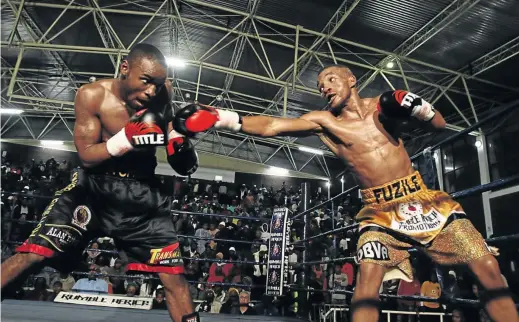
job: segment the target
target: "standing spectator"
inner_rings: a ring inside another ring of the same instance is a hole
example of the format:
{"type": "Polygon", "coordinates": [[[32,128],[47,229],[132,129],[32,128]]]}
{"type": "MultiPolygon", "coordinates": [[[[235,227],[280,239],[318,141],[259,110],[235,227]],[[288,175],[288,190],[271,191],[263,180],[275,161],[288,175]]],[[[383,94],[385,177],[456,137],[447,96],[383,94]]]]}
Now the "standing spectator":
{"type": "MultiPolygon", "coordinates": [[[[348,284],[348,278],[346,274],[342,273],[341,269],[341,265],[335,265],[335,272],[331,275],[333,275],[329,280],[329,284],[330,290],[337,291],[345,291],[348,284]]],[[[346,294],[332,293],[332,304],[346,304],[345,302],[346,298],[346,294]]]]}
{"type": "MultiPolygon", "coordinates": [[[[400,280],[399,286],[398,288],[397,295],[402,296],[416,296],[421,294],[421,286],[419,281],[417,278],[415,269],[413,267],[413,274],[414,278],[412,282],[408,282],[404,280],[400,280]]],[[[417,308],[417,303],[414,301],[398,300],[397,305],[398,303],[398,310],[403,311],[415,311],[417,308]]],[[[407,322],[415,322],[415,315],[407,315],[407,322]]],[[[404,316],[398,314],[397,319],[398,322],[402,322],[404,320],[404,316]]]]}
{"type": "Polygon", "coordinates": [[[87,265],[96,264],[97,258],[101,253],[102,252],[98,251],[99,247],[99,244],[96,242],[92,242],[88,251],[87,249],[86,255],[87,253],[85,261],[87,265]]]}
{"type": "MultiPolygon", "coordinates": [[[[434,269],[431,275],[431,279],[430,281],[426,281],[422,284],[421,291],[421,295],[427,297],[434,298],[438,299],[441,295],[441,289],[440,285],[437,281],[436,273],[434,269]]],[[[440,308],[440,304],[436,302],[423,302],[422,304],[423,306],[431,309],[436,310],[440,308]]]]}
{"type": "Polygon", "coordinates": [[[198,237],[198,245],[197,250],[200,255],[202,255],[205,251],[205,245],[211,237],[211,235],[208,230],[208,223],[204,222],[202,226],[203,227],[198,228],[195,233],[195,237],[198,237]]]}

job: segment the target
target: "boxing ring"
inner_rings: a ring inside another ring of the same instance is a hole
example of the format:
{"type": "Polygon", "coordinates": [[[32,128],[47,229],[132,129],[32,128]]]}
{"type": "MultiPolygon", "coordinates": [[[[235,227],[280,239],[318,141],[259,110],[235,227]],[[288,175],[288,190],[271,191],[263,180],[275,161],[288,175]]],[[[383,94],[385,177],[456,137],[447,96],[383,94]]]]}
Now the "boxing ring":
{"type": "MultiPolygon", "coordinates": [[[[146,311],[125,309],[85,306],[47,302],[20,301],[12,300],[4,300],[1,305],[1,320],[4,322],[68,322],[72,321],[93,322],[140,322],[144,321],[163,322],[172,322],[166,310],[156,310],[146,311]]],[[[282,317],[271,318],[263,316],[247,316],[220,314],[200,313],[201,320],[209,322],[242,321],[272,321],[295,322],[300,320],[292,318],[282,317]]]]}
{"type": "MultiPolygon", "coordinates": [[[[303,294],[310,292],[319,292],[352,295],[353,291],[343,290],[330,290],[326,289],[318,290],[308,288],[308,272],[310,267],[317,264],[355,262],[355,257],[338,257],[323,261],[308,261],[307,251],[308,247],[313,241],[328,237],[340,232],[354,231],[358,228],[358,224],[335,228],[335,208],[332,204],[341,198],[358,190],[358,186],[350,188],[322,203],[309,207],[307,185],[303,184],[303,211],[288,218],[291,224],[298,224],[302,229],[301,239],[284,244],[303,249],[303,260],[295,264],[286,263],[294,269],[302,271],[301,278],[297,284],[284,283],[284,295],[296,292],[303,294]],[[331,203],[332,207],[332,229],[328,231],[312,236],[308,235],[309,221],[309,215],[315,210],[327,206],[331,203]]],[[[111,308],[91,307],[77,305],[6,300],[2,304],[2,321],[69,321],[73,319],[79,321],[123,321],[127,322],[140,321],[151,318],[155,321],[171,321],[166,311],[143,311],[111,308]]],[[[415,160],[423,156],[427,156],[442,145],[453,141],[479,128],[484,124],[508,113],[518,105],[518,100],[502,106],[499,110],[469,127],[437,143],[414,155],[410,160],[415,160]]],[[[510,177],[498,180],[450,194],[455,199],[502,188],[519,182],[519,174],[510,177]]],[[[388,294],[380,294],[380,298],[446,303],[474,307],[480,305],[477,300],[458,298],[443,298],[438,299],[420,296],[400,296],[388,294]]],[[[266,320],[271,319],[277,321],[296,321],[292,319],[278,316],[274,317],[258,316],[238,316],[219,314],[202,314],[202,320],[207,321],[242,320],[249,321],[266,320]]],[[[262,222],[270,221],[270,219],[253,217],[216,214],[207,214],[194,212],[171,210],[175,214],[184,214],[196,216],[231,218],[262,222]]],[[[266,265],[261,261],[242,261],[184,257],[185,260],[224,263],[239,263],[249,265],[266,265]]],[[[210,240],[217,242],[248,244],[259,244],[259,242],[178,235],[182,238],[210,240]]],[[[215,285],[239,287],[250,290],[254,288],[265,288],[265,285],[252,285],[246,284],[188,281],[197,283],[215,285]]],[[[511,241],[519,239],[519,234],[486,239],[488,244],[511,241]]],[[[142,279],[142,276],[124,275],[115,275],[114,277],[129,279],[142,279]]],[[[337,310],[332,308],[333,312],[325,312],[324,320],[331,314],[336,321],[337,310]]],[[[71,272],[76,275],[89,275],[84,272],[71,272]]],[[[113,251],[95,249],[95,251],[113,253],[113,251]]],[[[100,277],[112,277],[105,274],[96,274],[100,277]]],[[[37,224],[38,222],[23,221],[27,223],[37,224]]],[[[301,307],[302,313],[309,308],[301,307]]],[[[335,239],[333,244],[338,247],[335,239]]],[[[443,321],[443,315],[438,319],[443,321]]],[[[24,195],[19,193],[11,193],[18,195],[24,195]]],[[[34,198],[39,196],[29,195],[34,198]]],[[[150,279],[158,279],[157,276],[150,279]]],[[[411,248],[410,252],[416,251],[411,248]]]]}

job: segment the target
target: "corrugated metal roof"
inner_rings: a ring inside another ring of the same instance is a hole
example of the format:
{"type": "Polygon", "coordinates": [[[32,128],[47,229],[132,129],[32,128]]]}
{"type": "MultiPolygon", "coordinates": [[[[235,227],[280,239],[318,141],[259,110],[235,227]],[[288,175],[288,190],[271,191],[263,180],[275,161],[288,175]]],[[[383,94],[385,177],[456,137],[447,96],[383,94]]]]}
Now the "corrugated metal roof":
{"type": "Polygon", "coordinates": [[[453,1],[449,0],[438,0],[425,2],[421,0],[403,0],[399,1],[389,0],[363,0],[359,4],[351,16],[346,19],[336,36],[386,50],[392,50],[417,31],[428,22],[450,3],[453,1]]]}
{"type": "Polygon", "coordinates": [[[411,56],[418,59],[442,66],[455,69],[460,68],[477,58],[506,42],[519,35],[519,1],[513,0],[499,0],[495,1],[480,1],[477,5],[464,15],[448,26],[416,51],[411,56]]]}

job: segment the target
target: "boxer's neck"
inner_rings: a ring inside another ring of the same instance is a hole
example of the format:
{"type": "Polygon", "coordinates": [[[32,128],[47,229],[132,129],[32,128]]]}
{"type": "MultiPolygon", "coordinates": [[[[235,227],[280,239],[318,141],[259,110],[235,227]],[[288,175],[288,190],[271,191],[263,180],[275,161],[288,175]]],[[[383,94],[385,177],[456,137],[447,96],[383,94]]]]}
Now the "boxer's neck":
{"type": "Polygon", "coordinates": [[[360,97],[356,88],[352,88],[350,96],[346,102],[345,107],[341,110],[340,117],[345,118],[359,118],[363,119],[367,114],[368,110],[367,106],[365,106],[364,102],[360,97]]]}

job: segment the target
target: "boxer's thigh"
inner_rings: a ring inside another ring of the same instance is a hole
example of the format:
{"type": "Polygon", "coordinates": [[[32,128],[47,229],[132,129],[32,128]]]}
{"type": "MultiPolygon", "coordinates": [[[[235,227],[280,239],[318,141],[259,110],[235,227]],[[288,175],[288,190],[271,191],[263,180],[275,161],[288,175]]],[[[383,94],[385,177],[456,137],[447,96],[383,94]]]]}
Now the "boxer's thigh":
{"type": "Polygon", "coordinates": [[[433,241],[430,247],[426,248],[425,252],[436,262],[443,265],[456,265],[467,264],[483,256],[490,254],[490,251],[482,236],[468,219],[458,219],[453,221],[443,229],[433,241]]]}
{"type": "Polygon", "coordinates": [[[126,208],[121,210],[111,209],[110,214],[112,223],[110,229],[118,247],[127,258],[128,262],[127,270],[177,274],[183,273],[184,269],[180,246],[173,222],[170,207],[172,201],[158,190],[139,183],[138,189],[141,189],[141,194],[147,202],[140,207],[135,206],[135,211],[130,211],[126,208]]]}
{"type": "Polygon", "coordinates": [[[78,251],[88,241],[91,236],[91,232],[95,230],[92,210],[88,202],[88,192],[84,186],[78,182],[77,178],[66,187],[57,192],[43,213],[40,221],[23,244],[16,249],[17,252],[34,253],[49,258],[60,256],[68,256],[70,252],[78,251]]]}
{"type": "Polygon", "coordinates": [[[412,271],[409,259],[410,256],[408,250],[412,246],[409,244],[401,241],[383,231],[364,231],[360,236],[357,245],[356,259],[359,264],[366,263],[374,263],[383,266],[386,270],[387,274],[396,274],[397,278],[403,275],[408,279],[412,279],[412,271]]]}

